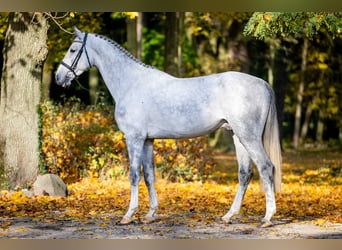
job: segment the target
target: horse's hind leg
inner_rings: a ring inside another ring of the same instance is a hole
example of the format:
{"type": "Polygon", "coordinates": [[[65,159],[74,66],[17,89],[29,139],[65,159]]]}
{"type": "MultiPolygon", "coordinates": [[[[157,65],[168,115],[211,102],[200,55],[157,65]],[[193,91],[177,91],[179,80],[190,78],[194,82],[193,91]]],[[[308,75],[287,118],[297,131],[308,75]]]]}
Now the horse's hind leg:
{"type": "Polygon", "coordinates": [[[237,136],[235,134],[233,137],[235,146],[239,169],[239,184],[237,192],[233,203],[230,209],[226,215],[222,217],[222,220],[227,223],[231,223],[230,222],[231,217],[239,213],[241,206],[246,190],[251,178],[253,175],[253,169],[251,164],[251,160],[246,150],[242,144],[240,142],[237,136]]]}
{"type": "Polygon", "coordinates": [[[276,211],[276,207],[274,191],[274,167],[272,163],[266,153],[263,146],[261,139],[253,139],[252,135],[250,138],[244,140],[244,139],[240,138],[241,142],[244,146],[257,167],[261,178],[263,182],[266,196],[266,213],[263,219],[264,223],[262,226],[263,227],[271,226],[272,224],[270,220],[276,211]]]}
{"type": "Polygon", "coordinates": [[[147,223],[151,222],[155,220],[154,216],[155,212],[158,208],[158,203],[155,189],[154,185],[155,177],[154,170],[153,149],[153,140],[146,140],[144,146],[143,150],[142,165],[143,163],[144,177],[145,183],[148,189],[150,201],[150,209],[148,213],[147,213],[143,222],[147,223]]]}

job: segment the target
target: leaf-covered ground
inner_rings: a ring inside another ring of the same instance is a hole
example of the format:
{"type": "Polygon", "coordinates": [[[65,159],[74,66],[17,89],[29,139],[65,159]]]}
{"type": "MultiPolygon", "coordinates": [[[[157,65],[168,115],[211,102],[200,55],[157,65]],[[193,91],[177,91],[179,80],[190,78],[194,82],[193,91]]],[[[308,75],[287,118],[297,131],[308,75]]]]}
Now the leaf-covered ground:
{"type": "MultiPolygon", "coordinates": [[[[283,175],[283,187],[282,192],[276,195],[277,207],[277,212],[274,217],[275,227],[263,231],[257,227],[265,211],[265,199],[264,194],[259,192],[259,184],[256,176],[251,183],[246,194],[240,215],[235,218],[234,223],[242,223],[238,229],[234,228],[246,237],[255,230],[261,234],[277,234],[277,227],[286,222],[288,224],[309,223],[322,228],[341,227],[342,219],[342,154],[337,151],[314,151],[296,152],[288,151],[284,154],[283,175]]],[[[43,223],[46,230],[53,228],[58,229],[73,227],[78,232],[77,237],[104,238],[103,234],[96,235],[95,230],[112,229],[105,232],[108,237],[117,230],[117,223],[128,207],[130,190],[128,178],[113,180],[100,180],[96,178],[86,178],[79,182],[67,185],[71,193],[67,198],[50,197],[46,196],[27,198],[21,191],[15,192],[1,191],[0,215],[1,219],[0,230],[0,238],[25,237],[40,237],[34,230],[39,228],[39,223],[43,223]],[[26,227],[32,224],[37,226],[26,227]]],[[[148,197],[147,190],[142,181],[140,191],[140,208],[136,215],[137,224],[121,227],[125,229],[127,233],[117,238],[131,237],[130,230],[140,230],[142,236],[147,235],[162,238],[172,238],[177,230],[177,226],[182,225],[192,232],[189,238],[204,238],[211,235],[205,233],[216,227],[219,232],[227,231],[229,226],[220,223],[218,219],[227,212],[231,204],[237,188],[237,170],[234,153],[230,153],[225,156],[216,157],[219,163],[207,182],[172,183],[158,177],[156,185],[160,207],[158,211],[157,221],[152,224],[140,224],[139,220],[148,210],[148,197]]],[[[177,237],[182,238],[180,232],[177,237]]],[[[235,226],[230,226],[230,231],[235,226]]]]}

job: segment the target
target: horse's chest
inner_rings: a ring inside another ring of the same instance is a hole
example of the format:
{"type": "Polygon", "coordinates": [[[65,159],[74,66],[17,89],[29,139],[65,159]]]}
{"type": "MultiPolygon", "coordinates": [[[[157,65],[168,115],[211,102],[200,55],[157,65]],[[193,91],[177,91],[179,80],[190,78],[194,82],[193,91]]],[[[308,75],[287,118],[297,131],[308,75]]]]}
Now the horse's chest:
{"type": "Polygon", "coordinates": [[[146,122],[144,122],[146,118],[144,112],[143,113],[144,107],[145,106],[141,104],[141,102],[137,104],[126,103],[126,104],[122,103],[118,103],[116,104],[115,115],[115,119],[120,129],[120,130],[125,131],[128,127],[137,126],[141,126],[146,122]]]}

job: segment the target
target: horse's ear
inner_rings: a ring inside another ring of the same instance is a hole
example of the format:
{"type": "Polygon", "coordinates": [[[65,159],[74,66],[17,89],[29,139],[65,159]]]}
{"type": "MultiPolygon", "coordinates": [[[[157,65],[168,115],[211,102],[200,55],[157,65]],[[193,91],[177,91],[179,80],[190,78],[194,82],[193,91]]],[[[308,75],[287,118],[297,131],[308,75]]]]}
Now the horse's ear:
{"type": "Polygon", "coordinates": [[[79,30],[76,26],[72,27],[74,28],[75,36],[82,39],[83,37],[83,32],[79,30]]]}

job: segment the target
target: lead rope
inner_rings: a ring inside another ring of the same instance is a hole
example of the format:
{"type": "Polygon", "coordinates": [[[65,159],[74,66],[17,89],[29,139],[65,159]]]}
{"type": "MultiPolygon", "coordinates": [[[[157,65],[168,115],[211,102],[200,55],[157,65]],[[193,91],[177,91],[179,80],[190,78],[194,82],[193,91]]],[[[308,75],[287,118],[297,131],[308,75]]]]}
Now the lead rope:
{"type": "Polygon", "coordinates": [[[75,78],[72,80],[75,80],[77,84],[78,84],[80,88],[88,92],[91,90],[87,88],[82,85],[78,79],[79,78],[75,78]]]}

